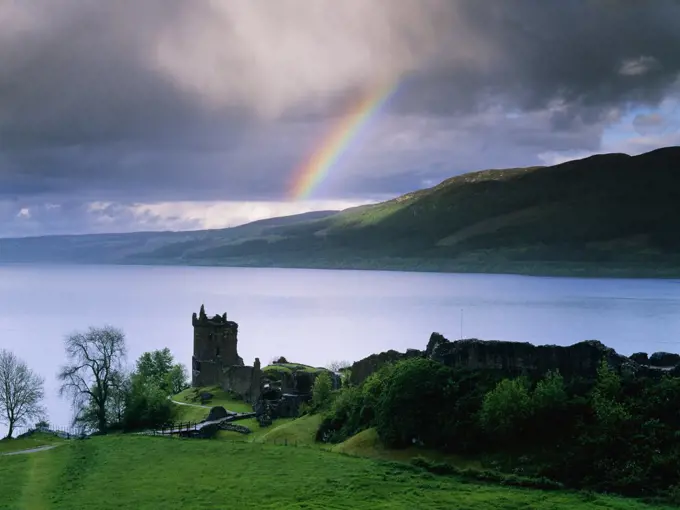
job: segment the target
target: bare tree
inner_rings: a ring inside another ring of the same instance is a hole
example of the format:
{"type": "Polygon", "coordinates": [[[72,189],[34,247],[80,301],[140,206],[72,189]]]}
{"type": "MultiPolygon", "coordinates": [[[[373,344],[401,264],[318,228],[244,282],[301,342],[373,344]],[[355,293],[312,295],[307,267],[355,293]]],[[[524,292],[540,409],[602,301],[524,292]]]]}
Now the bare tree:
{"type": "Polygon", "coordinates": [[[326,368],[331,371],[335,373],[337,373],[343,370],[348,369],[352,365],[350,362],[346,361],[333,361],[328,364],[326,368]]]}
{"type": "Polygon", "coordinates": [[[7,437],[12,437],[15,427],[28,424],[28,420],[43,418],[45,411],[41,404],[44,394],[44,380],[36,374],[22,361],[11,352],[3,349],[0,353],[0,421],[8,426],[8,432],[7,437]]]}
{"type": "Polygon", "coordinates": [[[61,382],[60,395],[70,397],[78,418],[83,416],[92,417],[99,432],[106,433],[108,422],[108,412],[114,398],[126,353],[125,336],[121,330],[108,326],[101,328],[90,328],[84,333],[73,333],[65,339],[65,349],[69,363],[62,367],[58,377],[61,382]]]}

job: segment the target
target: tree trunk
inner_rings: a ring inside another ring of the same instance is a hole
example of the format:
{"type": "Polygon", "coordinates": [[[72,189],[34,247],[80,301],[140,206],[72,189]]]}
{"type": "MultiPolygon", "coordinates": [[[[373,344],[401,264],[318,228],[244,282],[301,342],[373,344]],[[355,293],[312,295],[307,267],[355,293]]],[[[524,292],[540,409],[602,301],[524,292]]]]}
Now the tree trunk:
{"type": "Polygon", "coordinates": [[[103,434],[106,433],[107,425],[106,414],[105,403],[104,405],[100,405],[99,412],[97,413],[98,421],[98,426],[99,432],[103,434]]]}
{"type": "Polygon", "coordinates": [[[7,438],[12,438],[13,433],[14,429],[14,422],[12,421],[9,422],[9,427],[8,431],[7,438]]]}

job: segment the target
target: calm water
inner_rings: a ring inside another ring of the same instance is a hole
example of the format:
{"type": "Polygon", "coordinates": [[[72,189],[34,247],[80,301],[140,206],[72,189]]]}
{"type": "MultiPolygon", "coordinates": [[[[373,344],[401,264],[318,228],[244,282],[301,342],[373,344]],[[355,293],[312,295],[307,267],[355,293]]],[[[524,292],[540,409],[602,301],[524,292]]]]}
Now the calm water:
{"type": "Polygon", "coordinates": [[[463,336],[567,345],[585,339],[598,339],[622,353],[662,350],[677,351],[680,340],[680,280],[604,280],[485,275],[459,275],[382,272],[213,268],[86,266],[0,266],[0,347],[12,350],[46,378],[47,404],[52,424],[67,425],[71,416],[67,403],[57,397],[55,375],[63,359],[63,337],[71,331],[108,324],[122,328],[127,336],[131,362],[142,352],[168,346],[179,360],[189,366],[192,352],[191,316],[204,302],[208,314],[227,312],[229,318],[239,323],[239,353],[249,365],[257,355],[264,364],[276,356],[315,365],[324,365],[333,360],[353,360],[388,349],[424,348],[431,332],[437,331],[454,340],[461,336],[461,309],[463,336]]]}

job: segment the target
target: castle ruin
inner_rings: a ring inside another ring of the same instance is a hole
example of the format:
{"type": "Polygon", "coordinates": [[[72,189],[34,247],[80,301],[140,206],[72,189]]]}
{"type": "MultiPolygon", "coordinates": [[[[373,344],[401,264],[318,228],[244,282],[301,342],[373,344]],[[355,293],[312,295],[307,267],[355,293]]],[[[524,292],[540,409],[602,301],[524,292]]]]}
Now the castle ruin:
{"type": "Polygon", "coordinates": [[[192,358],[192,387],[199,387],[219,386],[224,390],[241,396],[245,401],[251,402],[256,401],[260,394],[261,376],[260,361],[256,357],[254,366],[245,366],[243,360],[238,354],[237,348],[238,338],[238,323],[227,320],[227,314],[217,315],[211,318],[206,315],[204,305],[201,305],[199,314],[193,313],[192,318],[192,323],[194,331],[194,350],[192,358]]]}
{"type": "Polygon", "coordinates": [[[237,344],[238,324],[232,321],[228,321],[226,313],[209,318],[205,312],[203,304],[197,317],[196,312],[192,316],[192,323],[194,330],[194,352],[192,358],[192,387],[221,385],[223,369],[232,366],[244,366],[243,359],[238,355],[237,344]]]}

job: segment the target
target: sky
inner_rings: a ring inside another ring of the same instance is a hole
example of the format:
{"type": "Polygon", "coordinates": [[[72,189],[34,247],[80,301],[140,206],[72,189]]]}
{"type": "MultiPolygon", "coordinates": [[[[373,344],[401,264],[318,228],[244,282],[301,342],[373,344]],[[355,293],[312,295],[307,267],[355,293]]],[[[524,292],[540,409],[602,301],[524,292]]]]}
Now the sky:
{"type": "Polygon", "coordinates": [[[481,169],[553,164],[601,152],[641,153],[663,146],[680,145],[680,1],[639,2],[634,0],[505,0],[496,3],[473,0],[276,0],[116,0],[8,0],[0,3],[0,236],[218,228],[267,217],[324,209],[338,209],[378,201],[437,183],[453,175],[481,169]],[[359,101],[386,86],[395,89],[386,104],[319,174],[324,176],[303,199],[290,195],[300,172],[359,101]]]}

